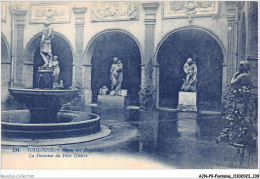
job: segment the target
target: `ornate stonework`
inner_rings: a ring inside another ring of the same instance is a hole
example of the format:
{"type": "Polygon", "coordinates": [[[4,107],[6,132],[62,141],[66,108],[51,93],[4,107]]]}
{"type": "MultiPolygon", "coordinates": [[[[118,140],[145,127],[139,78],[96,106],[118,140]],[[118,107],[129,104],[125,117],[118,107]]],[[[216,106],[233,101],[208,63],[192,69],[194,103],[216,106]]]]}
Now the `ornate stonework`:
{"type": "Polygon", "coordinates": [[[135,20],[139,18],[139,3],[135,2],[93,2],[91,8],[91,20],[92,22],[105,21],[109,21],[128,20],[135,20]]]}
{"type": "Polygon", "coordinates": [[[30,14],[30,22],[33,23],[43,23],[47,22],[52,23],[69,23],[70,21],[70,8],[69,4],[65,3],[61,3],[49,4],[51,3],[46,4],[42,3],[43,4],[36,3],[38,4],[33,4],[31,5],[30,14]]]}
{"type": "Polygon", "coordinates": [[[198,16],[209,15],[213,15],[218,13],[218,4],[217,2],[209,1],[174,1],[170,2],[164,2],[163,10],[163,14],[165,18],[175,18],[189,16],[195,16],[200,15],[198,16]]]}

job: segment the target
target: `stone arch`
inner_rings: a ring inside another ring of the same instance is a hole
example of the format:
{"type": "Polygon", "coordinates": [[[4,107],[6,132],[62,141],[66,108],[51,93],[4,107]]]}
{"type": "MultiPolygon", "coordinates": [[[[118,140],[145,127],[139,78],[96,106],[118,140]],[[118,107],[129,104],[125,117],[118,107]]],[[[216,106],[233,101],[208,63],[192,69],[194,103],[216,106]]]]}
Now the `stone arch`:
{"type": "Polygon", "coordinates": [[[206,28],[198,26],[187,26],[179,28],[178,28],[167,33],[158,44],[156,48],[155,54],[156,62],[157,64],[157,56],[159,49],[165,40],[171,35],[176,32],[183,30],[190,29],[199,30],[207,33],[208,34],[218,42],[222,50],[223,55],[224,57],[223,62],[225,65],[227,61],[226,56],[227,51],[225,46],[221,39],[212,31],[206,28]]]}
{"type": "MultiPolygon", "coordinates": [[[[25,49],[24,54],[25,61],[30,62],[34,63],[33,62],[32,60],[31,62],[32,57],[31,55],[34,50],[35,46],[37,46],[40,44],[36,44],[36,39],[40,37],[42,34],[42,32],[38,33],[31,38],[31,39],[27,44],[25,49]]],[[[60,33],[55,31],[53,31],[54,35],[57,35],[64,39],[70,47],[72,54],[73,58],[73,62],[75,58],[75,54],[74,49],[71,43],[67,38],[67,37],[60,33]]]]}
{"type": "MultiPolygon", "coordinates": [[[[54,38],[51,43],[52,43],[52,54],[55,55],[59,56],[61,72],[60,73],[60,80],[63,80],[64,85],[65,89],[72,85],[73,69],[73,62],[75,58],[74,50],[69,40],[62,34],[58,32],[54,31],[53,30],[54,38]]],[[[35,85],[36,80],[36,76],[37,70],[39,66],[43,65],[43,61],[40,55],[40,48],[41,34],[43,33],[37,33],[37,34],[32,37],[32,38],[27,44],[26,48],[24,52],[24,62],[27,64],[32,64],[33,66],[32,70],[33,75],[33,79],[30,80],[33,81],[33,86],[36,87],[36,83],[35,85]]]]}
{"type": "Polygon", "coordinates": [[[97,92],[101,85],[106,85],[110,89],[110,81],[109,79],[95,83],[96,78],[99,78],[95,71],[97,70],[97,60],[102,61],[101,65],[103,66],[99,65],[100,70],[101,68],[103,73],[104,69],[107,73],[104,72],[104,78],[109,78],[109,71],[108,67],[110,68],[112,61],[112,53],[117,54],[122,60],[124,67],[124,73],[129,75],[124,75],[124,79],[122,85],[122,89],[127,89],[130,95],[130,101],[135,101],[134,104],[137,105],[139,104],[139,99],[137,99],[138,93],[137,91],[133,92],[135,88],[135,90],[139,90],[140,84],[135,83],[132,79],[136,76],[131,73],[130,68],[138,74],[138,77],[136,74],[137,81],[141,83],[141,65],[143,60],[143,56],[142,51],[140,44],[136,38],[131,34],[125,30],[117,29],[110,29],[99,32],[95,35],[91,39],[88,43],[84,52],[83,77],[83,85],[85,89],[85,104],[88,104],[92,102],[92,98],[96,103],[97,97],[97,92]],[[105,48],[100,51],[101,54],[98,58],[95,51],[102,47],[105,48]],[[129,86],[131,82],[136,87],[130,88],[129,86]],[[127,46],[133,47],[127,52],[127,46]],[[109,59],[111,59],[111,61],[104,60],[105,56],[109,59]],[[107,44],[110,39],[111,45],[107,44]],[[136,97],[132,98],[131,95],[136,97]],[[105,63],[107,65],[102,65],[105,63]]]}
{"type": "Polygon", "coordinates": [[[108,30],[104,30],[94,35],[88,43],[85,49],[84,54],[84,63],[87,64],[91,64],[91,62],[89,58],[87,58],[88,53],[90,53],[92,51],[91,46],[92,43],[93,45],[93,41],[103,34],[107,33],[108,32],[119,32],[124,33],[129,36],[135,41],[138,46],[140,50],[141,56],[141,60],[143,64],[143,51],[139,41],[137,39],[134,35],[127,31],[122,29],[106,29],[108,30]]]}
{"type": "MultiPolygon", "coordinates": [[[[216,105],[220,109],[222,90],[223,92],[223,85],[226,84],[226,72],[224,68],[223,64],[226,64],[226,51],[225,47],[220,39],[212,32],[207,29],[195,26],[188,26],[186,27],[178,28],[166,34],[162,39],[158,45],[155,53],[156,63],[160,66],[158,75],[157,76],[157,99],[156,103],[158,108],[159,106],[166,107],[177,107],[178,103],[178,92],[182,83],[181,79],[185,78],[185,75],[182,69],[185,59],[189,56],[198,60],[197,66],[202,69],[206,65],[208,69],[209,67],[216,63],[218,72],[218,81],[216,84],[218,87],[217,96],[212,96],[212,98],[217,98],[218,101],[216,105]],[[172,94],[175,100],[165,106],[161,103],[159,103],[161,98],[160,95],[168,95],[169,90],[163,90],[163,87],[158,83],[163,83],[166,69],[161,69],[166,67],[169,68],[168,72],[175,73],[171,75],[169,74],[170,77],[173,82],[168,82],[171,80],[166,80],[169,88],[173,85],[172,94]],[[199,43],[197,36],[198,35],[206,39],[206,43],[212,44],[218,48],[217,52],[211,57],[207,57],[207,62],[203,61],[204,56],[206,60],[206,55],[203,55],[203,52],[201,52],[200,47],[195,46],[195,48],[191,47],[199,43]],[[176,67],[168,67],[164,64],[167,62],[162,63],[162,59],[166,59],[164,58],[169,58],[173,60],[182,59],[182,61],[175,61],[172,65],[176,67]],[[160,52],[162,45],[163,48],[172,49],[177,52],[170,52],[169,54],[165,54],[167,50],[163,50],[160,52]],[[187,56],[184,51],[183,51],[186,47],[187,53],[193,53],[193,55],[190,54],[187,56]],[[195,39],[194,43],[189,39],[187,39],[191,37],[195,39]],[[191,43],[186,46],[184,44],[188,42],[191,43]],[[179,44],[175,43],[179,40],[181,40],[179,44]],[[201,55],[197,58],[195,56],[199,54],[201,55]],[[217,59],[217,62],[214,62],[213,59],[217,59]],[[195,52],[194,49],[200,50],[195,52]],[[170,56],[174,54],[178,56],[170,56]],[[177,83],[174,81],[180,81],[177,83]],[[181,45],[184,46],[179,48],[181,45]],[[178,53],[178,48],[180,50],[178,53]],[[190,37],[186,37],[186,35],[190,37]],[[163,44],[166,42],[167,44],[163,44]],[[189,45],[192,43],[193,45],[189,45]],[[181,55],[177,54],[181,53],[181,55]],[[169,56],[170,53],[172,54],[169,56]],[[186,55],[187,57],[184,57],[186,55]]],[[[198,96],[202,96],[198,99],[200,100],[205,99],[209,91],[204,92],[198,89],[198,96]]],[[[197,87],[202,89],[206,85],[206,81],[210,83],[210,79],[204,80],[200,80],[200,87],[197,87]]],[[[204,72],[200,72],[201,79],[205,76],[204,72]]],[[[201,103],[203,101],[198,101],[201,103]]]]}

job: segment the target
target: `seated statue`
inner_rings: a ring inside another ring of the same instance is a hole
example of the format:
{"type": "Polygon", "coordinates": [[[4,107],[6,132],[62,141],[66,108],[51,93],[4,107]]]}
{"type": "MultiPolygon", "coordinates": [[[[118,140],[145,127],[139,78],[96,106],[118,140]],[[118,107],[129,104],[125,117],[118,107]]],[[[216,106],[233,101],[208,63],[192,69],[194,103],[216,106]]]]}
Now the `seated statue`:
{"type": "Polygon", "coordinates": [[[248,61],[240,61],[240,63],[238,67],[237,71],[234,75],[233,78],[232,78],[230,83],[232,87],[239,88],[243,86],[247,86],[250,87],[252,86],[252,82],[249,76],[250,65],[248,61]]]}
{"type": "Polygon", "coordinates": [[[197,67],[195,63],[196,62],[193,62],[192,58],[188,58],[186,63],[185,63],[183,68],[184,72],[188,75],[186,75],[186,79],[183,80],[184,82],[181,88],[182,91],[192,92],[196,91],[197,74],[197,67]]]}

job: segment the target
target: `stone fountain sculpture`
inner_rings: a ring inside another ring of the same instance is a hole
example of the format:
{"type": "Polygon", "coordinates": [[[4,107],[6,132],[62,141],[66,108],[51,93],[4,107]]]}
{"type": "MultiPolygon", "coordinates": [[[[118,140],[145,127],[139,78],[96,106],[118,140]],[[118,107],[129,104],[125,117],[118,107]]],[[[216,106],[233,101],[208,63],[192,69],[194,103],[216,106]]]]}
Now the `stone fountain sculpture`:
{"type": "Polygon", "coordinates": [[[44,65],[38,69],[37,74],[37,87],[39,88],[33,89],[29,89],[15,88],[9,89],[11,95],[15,98],[20,102],[26,105],[29,110],[31,115],[31,119],[30,123],[50,123],[57,122],[57,114],[60,109],[64,103],[67,103],[77,96],[78,92],[77,90],[56,88],[59,86],[57,83],[60,71],[59,66],[58,57],[56,56],[53,57],[51,50],[51,41],[54,37],[51,30],[49,28],[49,24],[44,24],[44,28],[40,45],[41,49],[39,50],[44,62],[44,65]],[[55,84],[53,87],[53,82],[55,84]]]}
{"type": "Polygon", "coordinates": [[[196,86],[197,80],[197,67],[195,63],[192,59],[193,58],[188,58],[186,62],[183,67],[183,69],[186,74],[186,79],[182,80],[184,81],[180,91],[179,94],[178,106],[177,109],[181,111],[191,111],[196,112],[197,110],[197,105],[196,107],[197,99],[197,90],[196,86]]]}
{"type": "Polygon", "coordinates": [[[20,88],[10,88],[9,90],[11,95],[19,102],[26,105],[30,113],[23,118],[20,118],[19,115],[23,116],[25,112],[19,111],[12,115],[17,117],[10,119],[8,111],[1,122],[2,126],[2,134],[6,137],[15,136],[15,138],[23,137],[34,138],[58,138],[67,137],[75,135],[79,136],[99,132],[100,130],[100,116],[91,113],[67,111],[61,111],[62,105],[70,102],[79,95],[79,89],[73,87],[65,89],[62,84],[62,79],[59,85],[58,82],[60,72],[58,56],[52,56],[51,45],[51,41],[54,37],[49,27],[50,24],[45,24],[40,45],[40,53],[45,64],[37,69],[37,88],[30,89],[20,88]]]}

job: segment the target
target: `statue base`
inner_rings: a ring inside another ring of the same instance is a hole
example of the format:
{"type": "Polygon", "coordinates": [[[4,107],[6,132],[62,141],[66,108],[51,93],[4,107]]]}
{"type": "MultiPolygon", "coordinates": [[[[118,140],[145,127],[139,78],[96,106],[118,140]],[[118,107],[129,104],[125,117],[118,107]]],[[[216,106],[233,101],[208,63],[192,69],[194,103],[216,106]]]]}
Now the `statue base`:
{"type": "Polygon", "coordinates": [[[179,100],[177,110],[182,111],[188,111],[195,112],[199,111],[197,109],[196,103],[197,101],[196,97],[197,99],[197,92],[186,92],[180,91],[179,94],[179,100]]]}
{"type": "Polygon", "coordinates": [[[116,96],[106,95],[98,95],[98,107],[105,108],[116,108],[121,109],[119,108],[124,108],[129,105],[129,96],[118,96],[114,95],[116,96]]]}
{"type": "Polygon", "coordinates": [[[44,89],[45,88],[53,88],[53,71],[50,69],[45,69],[43,70],[38,70],[37,73],[36,88],[44,89]]]}

